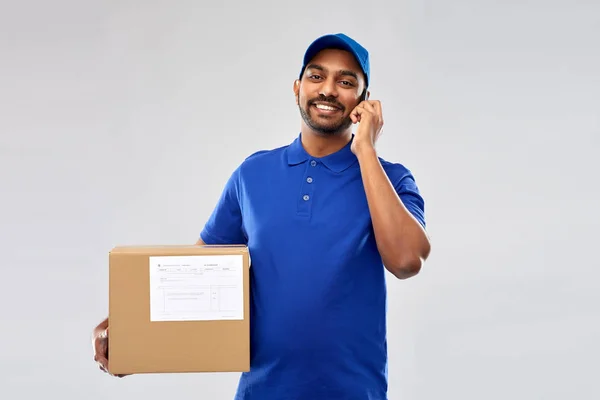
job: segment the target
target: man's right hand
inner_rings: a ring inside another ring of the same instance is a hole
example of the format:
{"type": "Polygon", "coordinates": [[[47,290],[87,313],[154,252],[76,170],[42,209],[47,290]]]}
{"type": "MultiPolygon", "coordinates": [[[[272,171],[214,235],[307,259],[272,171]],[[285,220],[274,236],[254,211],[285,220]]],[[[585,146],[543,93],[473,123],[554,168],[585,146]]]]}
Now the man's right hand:
{"type": "MultiPolygon", "coordinates": [[[[109,329],[108,324],[108,318],[107,318],[99,324],[94,328],[92,336],[92,342],[94,353],[94,360],[98,365],[101,370],[105,372],[110,374],[108,370],[108,333],[109,329]]],[[[128,375],[110,375],[118,377],[123,377],[128,375]]]]}

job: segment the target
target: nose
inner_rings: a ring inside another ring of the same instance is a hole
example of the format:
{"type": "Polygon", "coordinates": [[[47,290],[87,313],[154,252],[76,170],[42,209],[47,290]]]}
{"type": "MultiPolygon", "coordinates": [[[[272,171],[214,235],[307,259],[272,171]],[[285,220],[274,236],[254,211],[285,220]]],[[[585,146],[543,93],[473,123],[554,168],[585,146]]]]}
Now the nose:
{"type": "Polygon", "coordinates": [[[325,80],[324,80],[321,85],[319,89],[319,94],[325,97],[333,97],[337,98],[338,97],[338,93],[336,84],[335,79],[329,78],[325,80]]]}

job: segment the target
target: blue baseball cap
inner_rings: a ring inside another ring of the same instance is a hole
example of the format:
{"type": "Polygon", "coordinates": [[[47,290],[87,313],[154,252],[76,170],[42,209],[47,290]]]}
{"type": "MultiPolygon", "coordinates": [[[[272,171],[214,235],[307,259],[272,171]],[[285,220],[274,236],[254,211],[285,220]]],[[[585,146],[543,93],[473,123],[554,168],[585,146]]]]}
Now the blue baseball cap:
{"type": "Polygon", "coordinates": [[[300,79],[307,65],[314,56],[321,50],[331,48],[340,49],[348,51],[354,56],[361,67],[362,71],[365,76],[366,84],[367,88],[370,80],[370,70],[369,53],[365,48],[353,39],[342,33],[335,34],[329,34],[319,37],[310,44],[304,55],[302,68],[300,74],[300,79]]]}

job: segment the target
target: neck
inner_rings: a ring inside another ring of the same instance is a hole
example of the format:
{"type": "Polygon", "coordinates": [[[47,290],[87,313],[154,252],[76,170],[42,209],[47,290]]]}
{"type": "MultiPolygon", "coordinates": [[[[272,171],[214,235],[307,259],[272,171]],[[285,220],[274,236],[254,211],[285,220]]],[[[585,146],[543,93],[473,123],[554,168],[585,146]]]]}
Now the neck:
{"type": "Polygon", "coordinates": [[[320,158],[335,153],[347,145],[352,138],[352,131],[348,130],[335,134],[328,135],[319,133],[316,132],[306,126],[303,126],[301,131],[302,145],[307,153],[314,157],[320,158]]]}

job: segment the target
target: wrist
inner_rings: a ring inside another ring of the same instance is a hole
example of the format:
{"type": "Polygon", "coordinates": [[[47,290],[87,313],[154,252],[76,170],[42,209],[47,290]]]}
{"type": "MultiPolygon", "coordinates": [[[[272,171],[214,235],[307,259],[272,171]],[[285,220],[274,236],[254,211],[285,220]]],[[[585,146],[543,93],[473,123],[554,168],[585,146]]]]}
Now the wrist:
{"type": "Polygon", "coordinates": [[[362,159],[369,158],[377,157],[377,153],[375,148],[373,145],[366,143],[367,144],[360,143],[356,143],[355,150],[355,154],[359,161],[362,159]]]}

